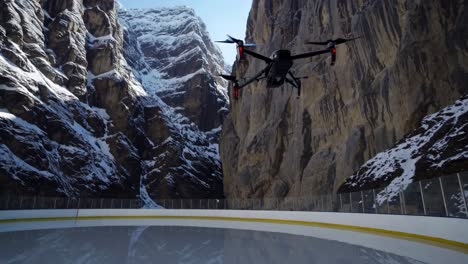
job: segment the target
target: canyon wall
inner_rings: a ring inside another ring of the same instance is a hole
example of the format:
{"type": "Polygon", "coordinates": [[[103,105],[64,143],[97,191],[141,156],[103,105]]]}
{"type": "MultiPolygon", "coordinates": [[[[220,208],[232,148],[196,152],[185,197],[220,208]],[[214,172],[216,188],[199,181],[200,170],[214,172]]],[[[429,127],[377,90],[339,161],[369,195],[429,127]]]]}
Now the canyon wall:
{"type": "MultiPolygon", "coordinates": [[[[324,41],[332,38],[358,36],[362,38],[337,46],[337,63],[331,67],[329,54],[296,61],[292,69],[296,76],[309,76],[302,84],[302,95],[296,99],[296,90],[287,84],[277,89],[266,89],[263,81],[255,83],[241,90],[239,100],[231,100],[230,113],[224,122],[220,149],[224,175],[224,191],[227,198],[263,198],[276,197],[283,198],[327,194],[337,191],[344,181],[356,171],[370,158],[392,146],[419,125],[423,117],[453,103],[467,92],[468,55],[466,1],[404,1],[376,0],[372,1],[314,0],[310,1],[254,0],[248,21],[246,41],[258,43],[255,51],[268,56],[277,49],[290,49],[294,54],[318,50],[324,47],[303,44],[308,41],[324,41]]],[[[246,62],[237,62],[234,67],[234,73],[238,76],[252,76],[266,65],[263,61],[248,58],[246,62]]]]}

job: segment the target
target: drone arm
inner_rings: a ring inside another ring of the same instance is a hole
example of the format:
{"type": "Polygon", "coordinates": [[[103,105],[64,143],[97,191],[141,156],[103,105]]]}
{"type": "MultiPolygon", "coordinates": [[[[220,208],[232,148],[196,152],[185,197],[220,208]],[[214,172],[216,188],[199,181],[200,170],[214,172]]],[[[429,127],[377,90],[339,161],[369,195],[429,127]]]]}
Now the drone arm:
{"type": "Polygon", "coordinates": [[[299,54],[291,57],[292,60],[294,60],[306,58],[316,56],[322,54],[328,53],[331,51],[328,49],[324,50],[314,52],[299,54]]]}
{"type": "Polygon", "coordinates": [[[237,100],[239,96],[239,90],[243,88],[255,81],[257,80],[267,71],[268,67],[269,66],[267,66],[254,77],[248,80],[244,83],[241,85],[240,86],[238,80],[236,80],[234,76],[228,76],[222,75],[222,77],[229,80],[233,82],[234,94],[234,98],[237,100]]]}
{"type": "Polygon", "coordinates": [[[243,52],[251,56],[264,61],[268,63],[274,62],[273,61],[273,60],[269,58],[254,52],[246,49],[244,49],[243,52]]]}
{"type": "Polygon", "coordinates": [[[247,86],[253,82],[258,80],[264,73],[265,75],[265,73],[268,68],[269,67],[266,67],[255,76],[251,78],[245,82],[241,85],[240,84],[239,89],[243,88],[247,86]]]}

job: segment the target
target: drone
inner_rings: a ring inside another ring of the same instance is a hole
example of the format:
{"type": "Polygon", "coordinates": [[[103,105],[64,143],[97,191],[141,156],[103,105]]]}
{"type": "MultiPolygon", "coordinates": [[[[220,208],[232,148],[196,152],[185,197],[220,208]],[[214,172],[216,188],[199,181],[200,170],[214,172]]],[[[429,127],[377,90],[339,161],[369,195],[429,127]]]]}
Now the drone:
{"type": "Polygon", "coordinates": [[[326,46],[326,49],[312,52],[295,55],[292,55],[290,50],[277,50],[269,57],[267,57],[247,49],[249,47],[256,47],[256,44],[250,43],[245,43],[243,41],[227,35],[227,39],[223,41],[215,41],[219,43],[236,44],[237,48],[237,61],[244,61],[247,54],[256,59],[262,60],[267,64],[265,68],[259,72],[252,78],[248,78],[241,83],[236,76],[219,74],[219,76],[231,82],[234,88],[234,98],[237,100],[239,96],[239,90],[256,81],[266,79],[266,88],[276,88],[281,86],[286,82],[298,90],[298,98],[301,94],[301,79],[306,79],[309,77],[295,77],[291,70],[295,60],[307,58],[327,53],[331,53],[331,66],[335,65],[337,51],[335,46],[341,44],[360,38],[358,37],[347,39],[343,38],[333,39],[321,42],[306,42],[306,44],[319,45],[326,46]]]}

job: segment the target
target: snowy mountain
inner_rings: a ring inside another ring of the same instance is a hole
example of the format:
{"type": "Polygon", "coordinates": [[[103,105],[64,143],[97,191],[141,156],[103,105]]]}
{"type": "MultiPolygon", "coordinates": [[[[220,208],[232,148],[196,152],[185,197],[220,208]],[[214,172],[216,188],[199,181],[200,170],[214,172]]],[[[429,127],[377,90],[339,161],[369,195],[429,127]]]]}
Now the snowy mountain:
{"type": "MultiPolygon", "coordinates": [[[[175,105],[162,100],[143,79],[136,66],[147,67],[145,60],[127,61],[123,53],[124,45],[124,34],[119,22],[114,0],[87,0],[83,2],[71,0],[18,0],[0,2],[2,13],[0,17],[0,183],[0,193],[13,192],[18,194],[108,197],[139,197],[151,206],[154,198],[210,198],[222,196],[222,179],[217,142],[217,119],[210,123],[211,116],[204,116],[213,129],[200,130],[201,125],[192,121],[175,105]]],[[[201,78],[198,89],[202,93],[214,87],[221,102],[225,102],[220,82],[206,82],[201,78]]],[[[208,106],[218,111],[225,106],[208,106]]],[[[175,87],[180,93],[183,88],[175,87]]]]}
{"type": "Polygon", "coordinates": [[[224,72],[224,62],[220,51],[210,39],[205,26],[201,19],[196,16],[193,9],[186,7],[176,7],[144,10],[137,9],[119,10],[119,16],[125,28],[125,56],[129,62],[137,79],[141,82],[148,93],[157,95],[166,103],[174,108],[176,112],[182,114],[204,131],[216,129],[220,126],[223,118],[227,113],[227,83],[215,75],[224,72]]]}
{"type": "Polygon", "coordinates": [[[340,191],[356,191],[364,189],[387,187],[386,191],[392,196],[401,190],[405,189],[408,184],[414,181],[445,175],[462,171],[468,169],[468,96],[465,97],[440,111],[425,117],[418,128],[410,133],[391,148],[378,154],[367,162],[341,186],[340,191]]]}
{"type": "MultiPolygon", "coordinates": [[[[203,146],[197,151],[184,147],[181,156],[188,161],[185,165],[195,171],[203,171],[209,176],[221,177],[220,160],[218,152],[218,143],[222,121],[228,110],[227,83],[221,78],[214,76],[223,71],[224,61],[220,51],[212,42],[202,20],[196,16],[193,9],[186,7],[175,7],[143,10],[139,9],[119,9],[119,18],[124,28],[124,54],[135,76],[147,93],[161,99],[170,109],[169,118],[183,135],[190,148],[204,143],[210,152],[205,153],[203,146]],[[214,160],[213,168],[197,161],[201,159],[214,160]],[[214,175],[210,170],[216,172],[214,175]]],[[[182,167],[170,172],[170,175],[193,175],[189,170],[182,167]]],[[[174,184],[171,178],[165,178],[164,181],[156,181],[154,185],[167,184],[174,184]]],[[[158,170],[166,171],[164,167],[158,170]]]]}

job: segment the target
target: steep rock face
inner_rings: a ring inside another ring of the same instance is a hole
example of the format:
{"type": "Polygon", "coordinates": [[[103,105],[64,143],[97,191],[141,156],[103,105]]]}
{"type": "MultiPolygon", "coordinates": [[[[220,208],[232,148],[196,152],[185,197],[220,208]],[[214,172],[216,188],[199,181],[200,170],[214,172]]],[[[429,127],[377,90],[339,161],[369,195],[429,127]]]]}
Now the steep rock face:
{"type": "Polygon", "coordinates": [[[0,22],[0,70],[2,78],[0,82],[0,136],[1,160],[0,164],[1,192],[13,192],[27,194],[81,196],[101,196],[114,195],[120,197],[135,197],[139,189],[139,178],[138,171],[126,171],[126,162],[119,163],[115,160],[112,149],[107,141],[116,136],[112,131],[112,122],[105,109],[94,107],[81,101],[89,94],[86,83],[88,63],[86,59],[87,40],[86,35],[86,25],[82,18],[84,6],[76,1],[43,1],[42,5],[37,1],[5,1],[1,3],[3,12],[0,22]]]}
{"type": "Polygon", "coordinates": [[[209,37],[204,24],[191,8],[184,7],[141,10],[139,9],[119,10],[119,18],[124,27],[124,55],[136,78],[150,95],[161,99],[167,106],[165,111],[173,126],[182,134],[172,135],[169,130],[161,132],[159,126],[153,126],[150,133],[164,142],[156,153],[158,157],[155,167],[148,175],[148,182],[152,182],[151,188],[166,195],[182,192],[181,197],[207,197],[202,192],[209,193],[210,197],[222,197],[221,165],[218,150],[218,144],[222,121],[227,112],[228,101],[225,81],[215,76],[224,68],[223,57],[209,37]],[[200,184],[211,187],[208,189],[198,187],[200,184]]]}
{"type": "MultiPolygon", "coordinates": [[[[306,1],[254,0],[248,23],[246,39],[262,45],[256,51],[268,56],[277,49],[290,49],[293,53],[297,53],[319,50],[321,46],[307,46],[304,42],[314,40],[318,41],[350,35],[363,37],[358,40],[337,47],[338,55],[336,66],[331,67],[328,55],[297,61],[292,69],[296,76],[310,76],[309,80],[303,80],[303,94],[296,100],[296,91],[288,85],[275,89],[267,90],[263,82],[242,89],[240,99],[231,103],[231,112],[224,123],[220,149],[225,179],[225,194],[227,198],[266,197],[290,197],[323,194],[333,192],[368,159],[388,148],[416,127],[423,117],[453,103],[468,91],[466,84],[468,67],[467,52],[468,45],[462,36],[467,36],[465,3],[461,1],[390,1],[386,0],[366,1],[306,1]]],[[[251,76],[265,66],[263,62],[249,58],[246,62],[238,63],[233,67],[237,76],[251,76]]]]}
{"type": "Polygon", "coordinates": [[[157,95],[166,103],[175,108],[176,112],[185,116],[199,128],[203,131],[209,131],[221,126],[222,120],[227,113],[227,94],[225,81],[218,77],[213,77],[223,72],[224,67],[223,57],[220,52],[213,44],[203,23],[200,18],[196,16],[193,9],[185,7],[176,7],[174,8],[166,8],[143,10],[136,9],[120,10],[119,16],[126,29],[125,55],[133,69],[136,76],[142,83],[147,91],[157,95]]]}
{"type": "Polygon", "coordinates": [[[18,0],[1,2],[0,33],[0,186],[0,193],[8,191],[23,194],[86,196],[139,197],[148,205],[154,205],[153,198],[184,197],[205,198],[222,196],[222,177],[217,147],[210,133],[205,133],[182,122],[184,118],[155,95],[149,95],[134,76],[123,55],[123,36],[114,0],[93,1],[53,0],[18,0]]]}

